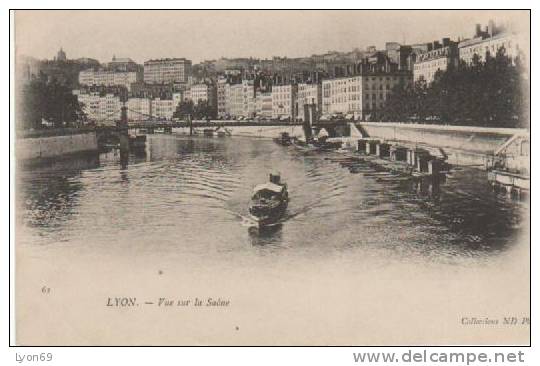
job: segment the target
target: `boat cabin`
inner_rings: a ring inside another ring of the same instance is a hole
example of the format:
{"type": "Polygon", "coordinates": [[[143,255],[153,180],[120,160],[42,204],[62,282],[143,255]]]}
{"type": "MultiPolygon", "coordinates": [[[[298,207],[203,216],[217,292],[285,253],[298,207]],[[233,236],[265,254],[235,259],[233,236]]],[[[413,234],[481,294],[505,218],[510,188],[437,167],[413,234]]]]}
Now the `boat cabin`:
{"type": "Polygon", "coordinates": [[[273,174],[271,173],[269,177],[269,182],[257,185],[254,189],[252,198],[255,200],[271,200],[276,198],[281,199],[286,192],[286,185],[281,183],[281,178],[279,174],[273,174]]]}
{"type": "Polygon", "coordinates": [[[253,191],[253,198],[265,198],[269,199],[275,196],[281,195],[285,190],[285,186],[283,185],[275,184],[271,182],[266,183],[262,184],[256,186],[253,191]]]}

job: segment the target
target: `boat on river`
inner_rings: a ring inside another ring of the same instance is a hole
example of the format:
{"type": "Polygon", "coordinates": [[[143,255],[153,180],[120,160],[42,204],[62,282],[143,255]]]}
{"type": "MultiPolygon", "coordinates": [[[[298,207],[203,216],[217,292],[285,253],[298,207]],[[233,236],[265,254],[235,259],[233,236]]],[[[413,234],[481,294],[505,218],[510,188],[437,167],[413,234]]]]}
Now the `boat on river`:
{"type": "Polygon", "coordinates": [[[232,134],[231,130],[228,129],[222,126],[219,126],[215,131],[218,137],[224,137],[231,136],[232,134]]]}
{"type": "Polygon", "coordinates": [[[270,174],[270,178],[269,182],[257,185],[254,189],[250,204],[249,205],[249,214],[251,219],[261,228],[277,223],[283,216],[288,205],[288,194],[287,185],[281,182],[281,178],[279,174],[270,174]]]}
{"type": "Polygon", "coordinates": [[[342,146],[341,142],[337,142],[335,141],[331,142],[324,139],[316,139],[312,138],[309,140],[295,139],[291,140],[291,144],[296,148],[301,151],[309,152],[310,151],[326,151],[337,150],[342,146]]]}
{"type": "Polygon", "coordinates": [[[275,142],[283,146],[287,146],[291,145],[292,140],[291,137],[288,132],[284,132],[280,133],[279,137],[273,139],[274,141],[275,142]]]}

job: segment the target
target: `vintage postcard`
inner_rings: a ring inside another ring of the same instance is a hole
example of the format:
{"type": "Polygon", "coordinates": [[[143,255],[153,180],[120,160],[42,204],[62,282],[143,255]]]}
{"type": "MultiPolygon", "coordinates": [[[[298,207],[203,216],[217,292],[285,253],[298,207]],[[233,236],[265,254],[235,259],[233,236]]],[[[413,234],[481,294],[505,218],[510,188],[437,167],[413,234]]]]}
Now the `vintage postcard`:
{"type": "Polygon", "coordinates": [[[211,11],[15,10],[13,18],[15,153],[15,344],[27,346],[160,346],[253,345],[270,346],[397,345],[530,345],[530,12],[481,10],[211,11]]]}

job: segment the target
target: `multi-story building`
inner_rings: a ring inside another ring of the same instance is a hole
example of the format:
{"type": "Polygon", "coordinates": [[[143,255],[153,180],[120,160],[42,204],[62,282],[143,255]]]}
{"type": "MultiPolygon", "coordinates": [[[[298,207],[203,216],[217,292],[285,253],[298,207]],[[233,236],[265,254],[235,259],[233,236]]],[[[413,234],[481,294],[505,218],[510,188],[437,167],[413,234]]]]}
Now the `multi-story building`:
{"type": "Polygon", "coordinates": [[[150,84],[142,82],[138,82],[131,85],[131,89],[130,96],[137,97],[143,97],[152,98],[171,99],[174,93],[182,93],[184,99],[185,97],[185,93],[188,89],[187,84],[150,84]]]}
{"type": "Polygon", "coordinates": [[[244,97],[243,92],[243,88],[242,84],[235,84],[230,86],[230,91],[228,101],[230,116],[235,117],[244,116],[243,103],[244,97]]]}
{"type": "Polygon", "coordinates": [[[205,83],[196,84],[191,86],[190,91],[190,98],[196,105],[200,102],[207,102],[211,106],[215,107],[217,98],[216,93],[216,89],[213,85],[205,83]]]}
{"type": "Polygon", "coordinates": [[[156,98],[151,101],[151,114],[153,118],[170,120],[173,116],[173,114],[176,108],[172,99],[164,99],[156,98]]]}
{"type": "Polygon", "coordinates": [[[443,38],[442,43],[436,41],[427,45],[428,52],[418,54],[414,63],[413,76],[414,83],[415,82],[422,80],[429,84],[434,80],[435,74],[439,71],[446,71],[450,66],[457,67],[459,61],[459,57],[457,43],[452,41],[448,38],[443,38]]]}
{"type": "Polygon", "coordinates": [[[392,72],[369,72],[357,75],[339,78],[323,80],[322,85],[322,109],[323,115],[341,114],[353,116],[356,119],[366,119],[374,112],[382,108],[386,100],[396,85],[408,85],[412,84],[412,73],[405,71],[394,71],[392,72]]]}
{"type": "Polygon", "coordinates": [[[113,86],[120,85],[125,87],[129,92],[131,89],[131,85],[140,81],[140,74],[135,71],[130,71],[122,72],[124,71],[101,70],[88,69],[79,72],[79,84],[90,86],[94,85],[105,86],[113,86]]]}
{"type": "Polygon", "coordinates": [[[520,55],[521,51],[519,47],[520,40],[517,35],[508,31],[501,27],[496,27],[494,22],[490,20],[484,31],[481,30],[481,25],[477,23],[475,35],[472,39],[461,41],[458,46],[459,50],[459,58],[468,64],[472,64],[475,55],[477,55],[479,61],[484,62],[488,54],[494,57],[501,48],[504,48],[506,56],[510,57],[513,60],[520,55]]]}
{"type": "Polygon", "coordinates": [[[243,115],[247,117],[253,117],[255,114],[255,89],[253,80],[242,80],[243,94],[243,111],[244,111],[243,115]]]}
{"type": "Polygon", "coordinates": [[[296,107],[297,85],[289,84],[285,85],[274,85],[272,88],[272,118],[279,119],[288,118],[292,120],[296,115],[296,107]]]}
{"type": "Polygon", "coordinates": [[[115,56],[113,56],[112,61],[107,64],[107,68],[110,70],[117,71],[139,71],[139,65],[129,58],[118,58],[115,56]]]}
{"type": "Polygon", "coordinates": [[[109,124],[113,124],[121,118],[121,110],[122,104],[119,97],[112,94],[107,94],[103,95],[99,93],[78,93],[78,91],[73,91],[77,96],[78,101],[82,104],[82,108],[88,120],[100,123],[109,124]]]}
{"type": "Polygon", "coordinates": [[[217,82],[217,107],[218,117],[222,117],[222,118],[226,117],[230,115],[230,107],[228,102],[230,98],[230,85],[226,78],[220,78],[217,82]]]}
{"type": "Polygon", "coordinates": [[[253,117],[256,108],[255,93],[254,85],[252,80],[243,80],[241,83],[230,85],[228,98],[226,98],[226,104],[230,110],[230,116],[237,117],[253,117]]]}
{"type": "Polygon", "coordinates": [[[152,103],[151,104],[151,99],[147,98],[129,98],[127,102],[127,106],[128,110],[127,111],[128,121],[131,122],[142,121],[150,119],[152,115],[151,107],[152,103]]]}
{"type": "Polygon", "coordinates": [[[255,114],[257,116],[269,119],[272,118],[273,105],[272,104],[272,92],[262,92],[258,91],[256,94],[256,109],[255,114]]]}
{"type": "Polygon", "coordinates": [[[362,88],[362,76],[357,76],[355,77],[346,77],[323,80],[322,85],[322,109],[323,115],[329,115],[337,113],[348,113],[352,111],[354,113],[360,113],[362,101],[362,96],[361,92],[362,88]]]}
{"type": "Polygon", "coordinates": [[[192,64],[191,61],[184,58],[174,58],[170,59],[149,60],[144,63],[144,83],[157,84],[182,83],[187,83],[191,75],[191,68],[192,64]]]}
{"type": "Polygon", "coordinates": [[[297,118],[303,120],[304,116],[304,105],[309,104],[316,104],[316,113],[322,113],[322,85],[317,83],[312,84],[306,83],[298,83],[297,106],[297,118]]]}

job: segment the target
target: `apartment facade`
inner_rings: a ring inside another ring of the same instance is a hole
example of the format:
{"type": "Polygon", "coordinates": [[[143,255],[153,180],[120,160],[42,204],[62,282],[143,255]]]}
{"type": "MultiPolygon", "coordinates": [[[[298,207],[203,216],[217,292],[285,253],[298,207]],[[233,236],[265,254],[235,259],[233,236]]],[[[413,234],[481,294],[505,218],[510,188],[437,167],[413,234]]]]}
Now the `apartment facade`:
{"type": "Polygon", "coordinates": [[[229,105],[230,116],[237,117],[244,116],[244,95],[243,91],[244,89],[242,84],[235,84],[230,86],[230,92],[227,105],[229,105]]]}
{"type": "Polygon", "coordinates": [[[447,38],[443,38],[442,43],[436,42],[428,44],[428,51],[417,55],[413,68],[413,80],[415,83],[420,80],[424,80],[429,84],[434,81],[435,74],[439,71],[445,71],[450,67],[457,67],[459,62],[459,56],[457,43],[451,41],[447,38]]]}
{"type": "Polygon", "coordinates": [[[226,78],[220,78],[217,82],[217,107],[218,117],[225,118],[231,114],[230,109],[229,101],[230,97],[230,85],[226,78]]]}
{"type": "Polygon", "coordinates": [[[191,61],[184,58],[174,58],[170,59],[149,60],[144,63],[144,83],[152,84],[188,83],[191,74],[191,68],[192,64],[191,61]]]}
{"type": "Polygon", "coordinates": [[[323,80],[322,85],[322,111],[323,115],[329,115],[339,113],[345,114],[350,113],[360,114],[362,110],[362,105],[363,97],[362,90],[363,76],[355,76],[353,77],[346,77],[323,80]]]}
{"type": "Polygon", "coordinates": [[[256,106],[254,85],[252,80],[243,80],[241,83],[230,85],[229,90],[229,95],[225,103],[230,108],[230,116],[235,117],[251,117],[255,114],[256,106]]]}
{"type": "Polygon", "coordinates": [[[95,85],[102,86],[118,86],[116,85],[124,86],[129,92],[131,89],[131,84],[136,83],[140,81],[139,73],[132,71],[123,71],[101,70],[88,69],[79,72],[79,85],[91,86],[95,85]]]}
{"type": "Polygon", "coordinates": [[[191,85],[189,98],[190,97],[194,104],[198,104],[200,102],[207,102],[211,106],[216,106],[217,99],[215,87],[210,84],[203,83],[199,84],[191,85]]]}
{"type": "Polygon", "coordinates": [[[269,119],[272,118],[272,110],[273,112],[272,103],[272,92],[256,92],[256,110],[255,112],[256,116],[265,118],[269,119]]]}
{"type": "Polygon", "coordinates": [[[303,121],[304,115],[304,105],[309,104],[316,104],[316,113],[322,113],[322,85],[317,83],[312,84],[304,83],[298,84],[297,103],[298,108],[297,111],[297,118],[303,121]]]}
{"type": "Polygon", "coordinates": [[[383,107],[385,102],[395,87],[399,85],[403,86],[412,84],[413,77],[410,72],[396,71],[397,72],[379,73],[372,73],[332,79],[323,80],[322,85],[322,113],[326,116],[336,114],[350,115],[357,119],[365,119],[370,117],[370,115],[383,107]]]}
{"type": "MultiPolygon", "coordinates": [[[[522,52],[520,48],[520,44],[527,44],[528,40],[521,38],[515,33],[503,26],[497,26],[493,20],[490,20],[483,30],[480,24],[476,24],[474,35],[471,39],[467,39],[459,42],[458,47],[460,60],[471,66],[476,55],[480,63],[485,61],[488,54],[494,57],[500,49],[504,48],[506,56],[510,57],[513,61],[518,57],[522,56],[522,52]]],[[[528,60],[522,59],[526,62],[528,60]]]]}
{"type": "Polygon", "coordinates": [[[477,55],[480,62],[485,62],[487,54],[490,54],[494,58],[500,48],[504,48],[506,56],[510,57],[513,60],[520,55],[519,40],[515,34],[507,33],[502,33],[496,35],[484,37],[482,36],[476,37],[472,39],[466,40],[459,43],[459,59],[470,65],[473,63],[474,56],[477,55]]]}
{"type": "Polygon", "coordinates": [[[151,113],[152,117],[159,119],[163,119],[168,120],[172,119],[175,109],[174,103],[172,99],[164,99],[156,98],[151,101],[151,113]]]}
{"type": "Polygon", "coordinates": [[[277,119],[289,118],[290,120],[294,119],[296,113],[296,109],[297,85],[288,84],[286,85],[274,85],[272,88],[272,118],[277,119]]]}
{"type": "Polygon", "coordinates": [[[108,124],[113,124],[121,118],[121,110],[122,104],[119,97],[112,94],[101,95],[100,93],[83,93],[81,94],[75,93],[79,102],[83,105],[83,111],[86,115],[87,119],[94,122],[108,124]]]}

